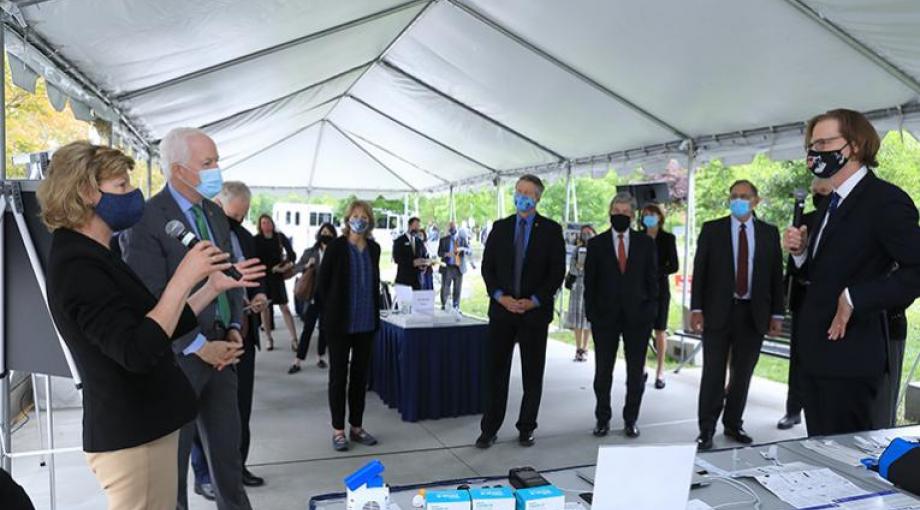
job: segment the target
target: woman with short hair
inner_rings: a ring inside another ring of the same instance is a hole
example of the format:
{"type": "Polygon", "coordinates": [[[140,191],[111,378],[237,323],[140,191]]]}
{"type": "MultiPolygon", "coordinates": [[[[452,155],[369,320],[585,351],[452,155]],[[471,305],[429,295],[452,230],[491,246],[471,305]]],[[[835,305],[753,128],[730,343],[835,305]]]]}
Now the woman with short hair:
{"type": "Polygon", "coordinates": [[[374,223],[373,209],[368,202],[354,201],[347,207],[342,235],[329,244],[318,275],[316,291],[322,303],[320,326],[327,335],[330,362],[329,377],[329,401],[333,430],[332,444],[335,451],[348,451],[350,440],[369,446],[377,444],[377,440],[363,428],[363,417],[374,334],[379,327],[380,247],[370,236],[374,223]],[[348,407],[350,429],[347,436],[345,428],[346,402],[348,407]]]}
{"type": "Polygon", "coordinates": [[[679,262],[676,245],[676,239],[674,235],[664,230],[665,215],[662,207],[656,204],[647,204],[642,210],[641,224],[643,228],[648,235],[654,239],[657,248],[659,281],[658,310],[653,327],[657,354],[657,368],[655,384],[655,389],[663,389],[666,384],[664,378],[664,365],[666,349],[666,334],[670,303],[670,291],[669,276],[678,271],[679,262]]]}
{"type": "MultiPolygon", "coordinates": [[[[236,265],[243,277],[239,282],[221,273],[230,267],[228,255],[205,240],[191,248],[167,284],[159,301],[145,286],[139,277],[108,248],[114,232],[126,230],[141,220],[145,204],[143,195],[128,180],[135,161],[118,150],[76,141],[57,150],[38,192],[42,221],[52,232],[47,281],[49,306],[54,322],[72,355],[83,384],[83,445],[89,466],[107,494],[109,509],[175,509],[178,487],[178,430],[197,415],[195,392],[178,365],[170,343],[199,326],[196,316],[222,293],[235,288],[256,286],[265,269],[254,259],[236,265]]],[[[204,346],[220,359],[218,370],[234,363],[242,353],[238,346],[224,341],[212,341],[204,346]]]]}

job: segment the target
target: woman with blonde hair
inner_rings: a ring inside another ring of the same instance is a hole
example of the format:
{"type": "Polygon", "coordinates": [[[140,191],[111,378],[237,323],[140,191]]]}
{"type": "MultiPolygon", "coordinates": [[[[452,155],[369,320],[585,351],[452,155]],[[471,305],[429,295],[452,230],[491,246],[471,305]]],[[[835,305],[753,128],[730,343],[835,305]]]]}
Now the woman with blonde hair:
{"type": "Polygon", "coordinates": [[[380,247],[370,236],[374,223],[373,209],[368,202],[354,201],[347,208],[342,229],[343,235],[329,243],[319,271],[316,292],[323,304],[320,326],[326,332],[329,354],[329,401],[333,430],[332,447],[337,451],[348,451],[350,440],[369,446],[377,444],[377,440],[363,428],[363,416],[374,333],[379,327],[380,247]],[[349,433],[346,437],[345,423],[346,401],[348,406],[349,433]]]}
{"type": "MultiPolygon", "coordinates": [[[[53,232],[47,279],[49,306],[56,326],[72,354],[83,383],[83,445],[89,466],[107,494],[109,509],[175,509],[178,486],[178,430],[196,416],[197,407],[194,390],[177,364],[170,343],[198,326],[196,316],[222,293],[235,288],[256,286],[265,269],[252,259],[236,265],[243,277],[239,282],[221,273],[231,267],[227,255],[207,241],[198,242],[187,254],[157,301],[137,275],[108,248],[113,233],[130,228],[142,218],[145,204],[143,195],[128,180],[135,161],[116,149],[76,141],[57,150],[38,193],[43,223],[53,232]]],[[[202,347],[219,360],[218,370],[234,363],[243,352],[235,344],[214,340],[202,347]]]]}

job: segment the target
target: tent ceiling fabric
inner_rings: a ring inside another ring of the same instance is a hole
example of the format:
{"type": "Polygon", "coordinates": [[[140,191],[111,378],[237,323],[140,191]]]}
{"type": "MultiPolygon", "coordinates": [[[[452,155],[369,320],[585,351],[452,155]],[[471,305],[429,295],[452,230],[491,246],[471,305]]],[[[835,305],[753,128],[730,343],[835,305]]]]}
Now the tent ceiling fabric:
{"type": "Polygon", "coordinates": [[[227,174],[255,186],[335,193],[392,194],[469,186],[529,170],[558,174],[565,167],[590,174],[612,166],[618,171],[658,164],[696,146],[701,161],[720,156],[739,162],[759,152],[783,158],[801,153],[801,122],[816,113],[841,106],[872,112],[878,127],[920,129],[920,5],[914,0],[715,0],[646,2],[585,0],[576,4],[543,0],[352,0],[180,1],[51,0],[21,8],[28,25],[25,30],[9,21],[8,51],[18,59],[20,81],[27,84],[29,71],[45,76],[54,89],[112,121],[114,105],[151,145],[176,125],[202,126],[217,142],[227,174]],[[88,80],[92,94],[77,88],[88,80]],[[74,81],[68,69],[87,79],[74,81]]]}

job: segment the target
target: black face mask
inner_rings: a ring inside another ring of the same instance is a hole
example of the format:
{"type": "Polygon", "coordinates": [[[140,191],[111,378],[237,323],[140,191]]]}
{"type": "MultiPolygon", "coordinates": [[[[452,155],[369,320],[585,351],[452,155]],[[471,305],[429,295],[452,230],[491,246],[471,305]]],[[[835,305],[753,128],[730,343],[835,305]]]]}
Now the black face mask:
{"type": "Polygon", "coordinates": [[[625,232],[629,227],[631,222],[631,218],[629,216],[621,214],[612,214],[610,217],[610,221],[613,228],[616,232],[621,233],[625,232]]]}
{"type": "Polygon", "coordinates": [[[327,245],[332,242],[335,238],[334,236],[326,234],[319,236],[319,242],[322,244],[327,245]]]}
{"type": "Polygon", "coordinates": [[[843,155],[842,149],[831,151],[821,151],[809,150],[807,153],[806,163],[808,168],[816,177],[823,178],[830,178],[841,170],[848,163],[848,158],[843,155]]]}

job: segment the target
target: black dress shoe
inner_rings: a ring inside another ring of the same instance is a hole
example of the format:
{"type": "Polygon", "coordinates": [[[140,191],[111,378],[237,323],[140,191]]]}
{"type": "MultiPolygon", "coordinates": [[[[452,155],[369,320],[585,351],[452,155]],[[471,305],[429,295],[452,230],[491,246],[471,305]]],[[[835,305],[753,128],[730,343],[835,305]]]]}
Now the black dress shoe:
{"type": "Polygon", "coordinates": [[[701,434],[696,439],[698,451],[708,451],[712,449],[714,445],[713,444],[712,434],[701,434]]]}
{"type": "Polygon", "coordinates": [[[294,374],[302,370],[300,366],[296,364],[292,364],[286,373],[290,374],[294,374]]]}
{"type": "Polygon", "coordinates": [[[535,444],[535,440],[534,436],[532,432],[521,432],[519,436],[519,445],[526,447],[530,447],[535,444]]]}
{"type": "Polygon", "coordinates": [[[494,445],[496,441],[496,436],[483,433],[476,441],[475,444],[476,448],[483,449],[487,449],[494,445]]]}
{"type": "Polygon", "coordinates": [[[242,473],[242,481],[244,486],[252,487],[256,487],[263,486],[265,483],[264,479],[255,475],[248,470],[244,466],[242,473]]]}
{"type": "Polygon", "coordinates": [[[726,436],[741,444],[749,444],[753,443],[753,439],[741,428],[735,429],[725,428],[724,432],[725,436],[726,436]]]}
{"type": "Polygon", "coordinates": [[[658,378],[655,382],[655,386],[654,384],[655,389],[664,389],[666,385],[664,379],[658,378]]]}
{"type": "Polygon", "coordinates": [[[631,438],[635,438],[639,437],[640,433],[638,426],[634,423],[629,423],[625,425],[624,430],[626,437],[631,438]]]}
{"type": "Polygon", "coordinates": [[[194,492],[199,495],[210,501],[216,501],[216,496],[212,484],[208,483],[198,484],[196,483],[194,487],[194,492]]]}
{"type": "Polygon", "coordinates": [[[609,427],[609,423],[604,423],[602,424],[598,423],[594,430],[592,434],[596,437],[603,437],[608,435],[610,429],[609,427]]]}
{"type": "Polygon", "coordinates": [[[777,428],[781,430],[787,430],[801,423],[801,414],[797,414],[793,415],[786,415],[777,423],[777,428]]]}

